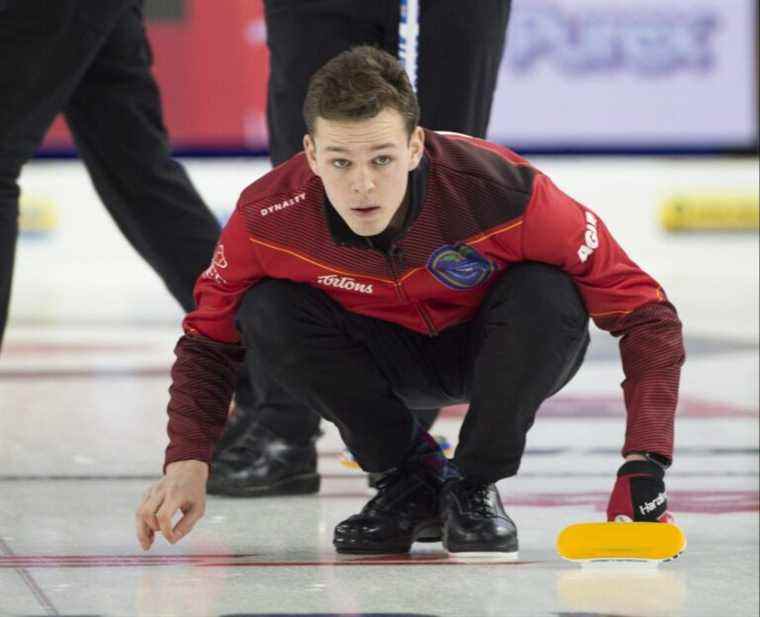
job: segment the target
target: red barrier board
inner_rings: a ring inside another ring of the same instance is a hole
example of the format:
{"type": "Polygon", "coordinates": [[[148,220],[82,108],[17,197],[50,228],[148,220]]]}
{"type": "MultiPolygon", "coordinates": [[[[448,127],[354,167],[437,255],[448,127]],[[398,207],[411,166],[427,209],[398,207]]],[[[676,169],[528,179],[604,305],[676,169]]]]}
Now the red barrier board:
{"type": "MultiPolygon", "coordinates": [[[[182,18],[174,21],[159,20],[148,23],[148,34],[154,54],[154,73],[161,90],[165,121],[174,148],[267,149],[266,114],[266,86],[268,75],[268,52],[266,46],[266,32],[261,2],[248,0],[224,0],[224,10],[220,10],[218,3],[201,0],[185,0],[182,18]]],[[[42,149],[72,148],[72,140],[63,118],[58,116],[47,136],[42,149]]]]}

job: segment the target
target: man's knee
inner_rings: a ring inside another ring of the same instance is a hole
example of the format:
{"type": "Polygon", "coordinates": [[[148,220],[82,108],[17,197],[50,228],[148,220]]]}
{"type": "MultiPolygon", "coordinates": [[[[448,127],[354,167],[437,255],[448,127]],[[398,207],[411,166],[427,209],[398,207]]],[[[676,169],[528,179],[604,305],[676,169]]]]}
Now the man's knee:
{"type": "Polygon", "coordinates": [[[498,284],[499,288],[493,291],[497,297],[509,298],[507,304],[510,311],[510,321],[534,325],[542,329],[552,329],[555,325],[565,330],[585,332],[588,326],[588,313],[577,289],[571,277],[556,267],[534,262],[526,262],[511,267],[498,284]]]}
{"type": "Polygon", "coordinates": [[[326,330],[334,331],[340,321],[341,308],[323,292],[306,284],[280,279],[265,279],[251,288],[245,295],[237,313],[237,326],[242,335],[243,342],[249,347],[256,347],[262,351],[295,350],[316,335],[324,334],[326,330]]]}
{"type": "Polygon", "coordinates": [[[243,337],[244,342],[249,346],[264,341],[274,341],[281,340],[292,331],[291,316],[294,308],[299,305],[303,295],[303,286],[289,281],[274,279],[268,279],[260,282],[246,292],[237,313],[237,325],[243,337]]]}

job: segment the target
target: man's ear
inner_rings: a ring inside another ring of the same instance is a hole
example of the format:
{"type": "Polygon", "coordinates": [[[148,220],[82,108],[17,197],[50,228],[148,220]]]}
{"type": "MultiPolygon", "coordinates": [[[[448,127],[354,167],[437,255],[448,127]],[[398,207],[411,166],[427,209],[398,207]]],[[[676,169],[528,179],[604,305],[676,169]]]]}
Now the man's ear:
{"type": "Polygon", "coordinates": [[[409,140],[409,145],[411,156],[409,166],[409,171],[416,169],[420,162],[424,152],[424,142],[425,140],[423,128],[417,126],[412,133],[409,140]]]}
{"type": "Polygon", "coordinates": [[[310,134],[304,134],[303,143],[304,149],[307,161],[313,173],[318,176],[320,175],[318,171],[316,157],[316,145],[310,134]]]}

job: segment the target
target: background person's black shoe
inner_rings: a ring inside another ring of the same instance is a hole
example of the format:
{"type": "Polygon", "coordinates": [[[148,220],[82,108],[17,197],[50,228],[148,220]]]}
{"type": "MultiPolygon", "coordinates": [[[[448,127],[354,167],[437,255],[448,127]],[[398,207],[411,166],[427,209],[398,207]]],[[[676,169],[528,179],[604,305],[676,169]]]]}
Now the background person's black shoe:
{"type": "Polygon", "coordinates": [[[259,424],[252,424],[238,440],[223,449],[216,448],[212,462],[211,473],[207,482],[207,492],[212,495],[251,497],[279,495],[299,495],[318,493],[320,485],[320,477],[317,472],[317,454],[314,438],[305,445],[286,441],[259,424]]]}
{"type": "Polygon", "coordinates": [[[505,554],[515,554],[518,550],[518,540],[516,525],[504,511],[498,491],[494,484],[478,483],[462,479],[447,482],[442,489],[441,498],[441,519],[443,530],[443,546],[450,553],[464,554],[483,553],[487,555],[505,554]]]}
{"type": "Polygon", "coordinates": [[[376,483],[377,493],[358,514],[353,515],[335,527],[333,543],[338,553],[379,554],[408,552],[415,541],[432,542],[441,540],[440,520],[438,516],[440,481],[419,465],[408,465],[385,473],[376,483]]]}
{"type": "Polygon", "coordinates": [[[228,449],[243,437],[247,427],[251,422],[249,408],[240,405],[233,398],[228,414],[223,433],[215,447],[214,457],[219,453],[228,449]]]}

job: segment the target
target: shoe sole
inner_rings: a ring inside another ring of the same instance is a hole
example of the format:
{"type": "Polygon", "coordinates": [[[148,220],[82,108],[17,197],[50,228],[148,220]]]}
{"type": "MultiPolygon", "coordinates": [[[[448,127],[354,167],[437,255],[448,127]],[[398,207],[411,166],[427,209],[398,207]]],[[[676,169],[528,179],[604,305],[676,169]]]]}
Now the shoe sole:
{"type": "Polygon", "coordinates": [[[212,495],[235,497],[254,497],[314,494],[319,492],[322,478],[317,474],[302,474],[300,475],[292,476],[267,486],[231,486],[227,484],[218,485],[213,483],[207,483],[207,494],[212,495]]]}
{"type": "Polygon", "coordinates": [[[459,560],[486,561],[508,561],[517,560],[519,557],[519,551],[471,551],[455,552],[449,551],[448,553],[450,558],[454,558],[459,560]]]}
{"type": "Polygon", "coordinates": [[[502,556],[508,559],[518,556],[518,543],[517,538],[500,546],[486,543],[459,546],[453,545],[444,538],[443,541],[443,548],[452,556],[467,558],[486,558],[498,556],[502,556]]]}
{"type": "Polygon", "coordinates": [[[367,543],[361,544],[357,542],[351,543],[340,543],[333,541],[337,553],[344,554],[377,555],[388,554],[403,554],[409,552],[414,542],[436,542],[441,541],[441,528],[439,523],[437,521],[423,523],[414,529],[411,541],[405,541],[392,544],[371,544],[367,543]]]}

